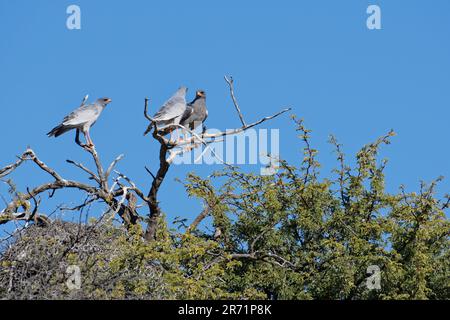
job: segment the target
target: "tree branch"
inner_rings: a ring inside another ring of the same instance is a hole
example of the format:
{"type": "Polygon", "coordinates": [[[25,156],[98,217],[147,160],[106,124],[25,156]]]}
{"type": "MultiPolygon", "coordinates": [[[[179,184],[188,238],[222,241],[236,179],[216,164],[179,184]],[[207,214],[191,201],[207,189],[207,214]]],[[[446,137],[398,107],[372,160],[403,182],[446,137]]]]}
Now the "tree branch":
{"type": "Polygon", "coordinates": [[[246,125],[246,123],[244,119],[238,103],[234,93],[234,80],[230,75],[230,79],[226,76],[224,76],[224,78],[227,83],[229,87],[231,97],[234,105],[238,113],[238,115],[242,124],[243,127],[247,126],[246,125]]]}
{"type": "MultiPolygon", "coordinates": [[[[155,239],[158,220],[161,214],[161,210],[158,201],[158,191],[175,157],[187,151],[190,151],[199,145],[203,145],[207,146],[212,143],[217,142],[215,138],[238,134],[263,123],[291,110],[291,108],[284,109],[274,115],[268,116],[257,121],[247,125],[245,121],[234,93],[234,82],[232,77],[229,78],[225,76],[224,78],[228,85],[230,90],[230,94],[243,127],[235,129],[211,134],[204,132],[199,135],[181,125],[177,126],[191,133],[191,137],[178,143],[174,144],[165,138],[159,135],[153,118],[148,113],[148,106],[149,98],[145,98],[144,105],[144,117],[150,122],[149,131],[153,128],[153,138],[160,143],[159,162],[159,168],[156,175],[146,168],[147,172],[152,176],[152,184],[147,197],[146,202],[149,208],[149,217],[146,231],[145,238],[150,241],[155,239]],[[171,152],[169,151],[174,148],[182,148],[175,151],[171,152]],[[182,146],[190,145],[187,149],[182,146]]],[[[207,206],[188,229],[194,230],[200,222],[208,215],[209,211],[207,206]]],[[[227,165],[222,159],[218,160],[227,165]]]]}
{"type": "Polygon", "coordinates": [[[68,159],[66,162],[75,166],[81,169],[90,175],[90,178],[94,179],[100,186],[101,183],[100,178],[94,173],[89,169],[84,166],[83,164],[75,162],[75,161],[68,159]]]}

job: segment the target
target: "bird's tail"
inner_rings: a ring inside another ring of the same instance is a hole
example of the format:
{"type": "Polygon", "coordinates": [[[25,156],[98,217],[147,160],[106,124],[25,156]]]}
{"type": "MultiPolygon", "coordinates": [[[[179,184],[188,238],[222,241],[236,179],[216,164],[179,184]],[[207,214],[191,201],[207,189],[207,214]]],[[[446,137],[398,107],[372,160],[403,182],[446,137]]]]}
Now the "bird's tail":
{"type": "Polygon", "coordinates": [[[71,127],[64,126],[61,124],[52,129],[51,131],[47,133],[48,137],[50,137],[54,136],[55,138],[63,134],[72,129],[71,127]]]}
{"type": "Polygon", "coordinates": [[[153,124],[150,124],[147,128],[145,132],[144,131],[144,136],[148,134],[152,129],[153,128],[153,124]]]}

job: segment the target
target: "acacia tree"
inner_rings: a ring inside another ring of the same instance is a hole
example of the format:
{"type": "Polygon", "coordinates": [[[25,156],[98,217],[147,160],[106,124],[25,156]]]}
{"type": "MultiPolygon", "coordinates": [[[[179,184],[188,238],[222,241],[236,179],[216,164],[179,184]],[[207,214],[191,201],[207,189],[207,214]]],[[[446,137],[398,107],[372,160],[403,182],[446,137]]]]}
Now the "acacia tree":
{"type": "Polygon", "coordinates": [[[299,169],[282,160],[279,172],[272,176],[260,176],[227,169],[212,176],[224,182],[220,188],[214,188],[210,180],[190,175],[186,184],[188,194],[198,197],[205,202],[207,210],[186,230],[202,237],[212,237],[203,231],[195,229],[200,220],[211,214],[215,229],[221,230],[219,237],[213,237],[219,244],[223,253],[215,259],[238,259],[239,263],[233,273],[226,274],[230,287],[239,292],[254,288],[270,297],[289,299],[365,299],[369,298],[390,299],[449,299],[448,278],[450,274],[449,245],[449,222],[444,212],[449,208],[449,194],[442,200],[435,199],[435,188],[441,177],[429,184],[421,183],[420,193],[407,193],[402,186],[398,194],[388,194],[384,187],[384,171],[387,160],[377,161],[378,150],[381,145],[390,143],[391,132],[361,149],[356,156],[357,163],[356,168],[350,168],[346,163],[342,147],[333,136],[330,141],[335,148],[339,166],[334,171],[336,175],[333,179],[318,179],[320,165],[316,159],[317,151],[311,147],[309,139],[310,131],[305,128],[302,121],[296,121],[297,129],[305,145],[303,160],[299,169]],[[367,284],[368,276],[367,271],[370,266],[376,266],[381,272],[380,290],[369,290],[367,284]]]}

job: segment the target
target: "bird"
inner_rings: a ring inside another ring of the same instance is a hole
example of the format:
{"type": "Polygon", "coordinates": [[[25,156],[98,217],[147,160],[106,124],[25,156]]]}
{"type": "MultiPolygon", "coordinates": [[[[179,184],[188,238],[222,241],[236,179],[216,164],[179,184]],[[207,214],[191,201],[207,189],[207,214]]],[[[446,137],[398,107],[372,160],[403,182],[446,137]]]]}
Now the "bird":
{"type": "Polygon", "coordinates": [[[186,110],[183,115],[180,121],[181,125],[191,130],[195,130],[198,126],[204,123],[208,116],[208,111],[206,105],[206,94],[204,90],[197,90],[196,95],[193,101],[188,104],[186,110]]]}
{"type": "Polygon", "coordinates": [[[83,147],[87,146],[88,148],[94,147],[92,140],[89,133],[91,127],[94,125],[104,109],[112,100],[106,97],[98,99],[93,103],[85,105],[85,100],[84,98],[82,105],[78,108],[73,111],[63,119],[62,123],[57,126],[46,134],[50,137],[57,137],[71,130],[76,129],[76,133],[75,142],[79,145],[83,147]],[[82,144],[79,139],[79,135],[80,131],[84,134],[86,141],[87,145],[82,144]]]}
{"type": "Polygon", "coordinates": [[[155,124],[159,134],[164,134],[170,133],[174,130],[176,130],[179,123],[187,107],[185,97],[188,89],[182,85],[170,99],[166,101],[156,114],[152,118],[153,122],[149,125],[147,129],[144,133],[144,135],[148,134],[152,129],[154,124],[155,124]]]}

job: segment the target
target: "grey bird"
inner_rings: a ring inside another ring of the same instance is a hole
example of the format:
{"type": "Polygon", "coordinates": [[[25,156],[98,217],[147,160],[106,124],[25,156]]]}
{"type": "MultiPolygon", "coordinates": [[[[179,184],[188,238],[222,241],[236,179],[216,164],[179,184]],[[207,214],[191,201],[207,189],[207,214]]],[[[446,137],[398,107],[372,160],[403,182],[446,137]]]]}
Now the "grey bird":
{"type": "MultiPolygon", "coordinates": [[[[176,125],[178,125],[187,107],[186,102],[185,95],[186,97],[187,88],[182,86],[176,92],[169,100],[165,102],[158,112],[152,118],[157,127],[158,133],[166,134],[173,131],[173,130],[177,129],[176,125]]],[[[148,127],[144,134],[145,135],[149,133],[152,129],[153,123],[148,126],[148,127]]]]}
{"type": "Polygon", "coordinates": [[[208,111],[206,105],[206,92],[201,90],[196,91],[196,96],[192,102],[188,104],[186,109],[180,122],[181,125],[192,130],[196,129],[200,125],[204,123],[208,116],[208,111]]]}
{"type": "Polygon", "coordinates": [[[75,140],[77,144],[84,147],[85,145],[82,144],[79,139],[79,135],[80,131],[84,134],[86,141],[88,147],[93,147],[94,145],[90,136],[89,132],[91,127],[94,125],[104,109],[112,100],[105,97],[97,100],[91,104],[84,104],[84,100],[81,106],[72,112],[63,119],[62,123],[57,126],[50,131],[50,132],[46,134],[50,137],[57,137],[73,129],[76,129],[76,135],[75,140]]]}

